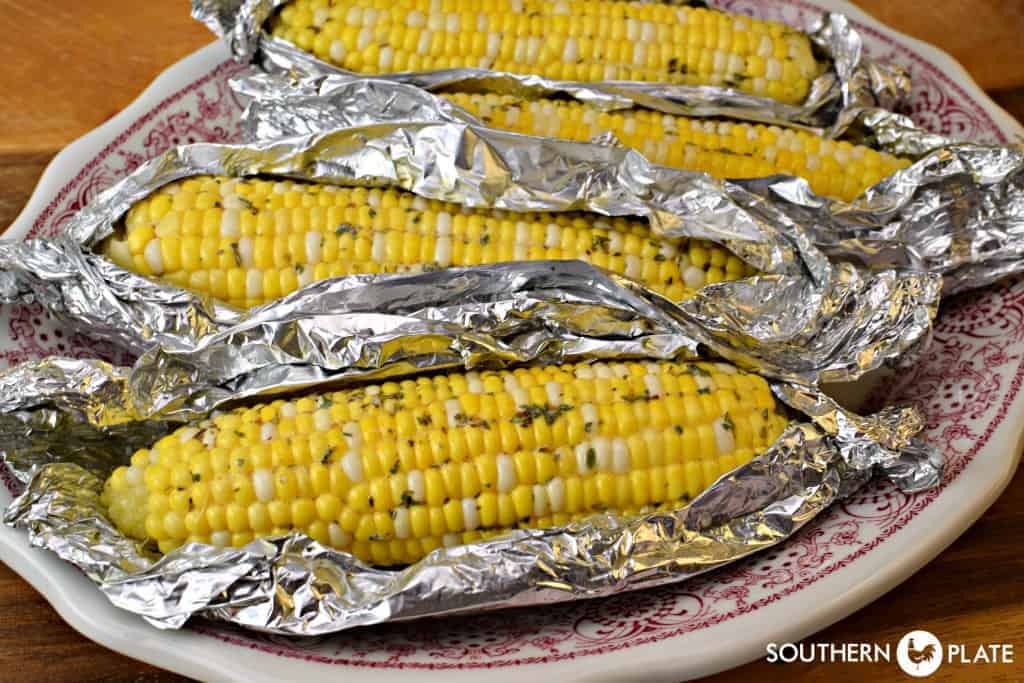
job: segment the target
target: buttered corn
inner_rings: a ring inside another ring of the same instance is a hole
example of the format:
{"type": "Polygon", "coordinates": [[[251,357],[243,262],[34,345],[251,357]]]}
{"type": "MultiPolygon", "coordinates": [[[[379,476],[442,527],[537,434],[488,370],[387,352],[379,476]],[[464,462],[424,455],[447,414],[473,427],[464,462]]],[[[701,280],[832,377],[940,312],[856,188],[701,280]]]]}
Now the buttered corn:
{"type": "Polygon", "coordinates": [[[790,103],[803,102],[822,67],[814,58],[808,36],[779,23],[702,8],[694,8],[667,3],[613,0],[295,0],[286,4],[270,23],[271,33],[326,61],[355,72],[373,74],[473,67],[573,81],[625,80],[728,87],[790,103]]]}
{"type": "Polygon", "coordinates": [[[849,201],[880,180],[909,165],[910,161],[858,145],[825,139],[808,132],[757,124],[721,122],[676,116],[640,109],[618,112],[601,112],[576,100],[526,99],[512,96],[457,93],[443,95],[490,126],[518,133],[587,141],[610,132],[625,146],[636,149],[656,164],[703,172],[722,178],[749,178],[780,174],[804,177],[816,193],[849,201]]]}
{"type": "Polygon", "coordinates": [[[118,468],[106,482],[102,497],[116,526],[130,536],[151,541],[165,553],[187,542],[239,547],[258,537],[297,531],[377,565],[410,564],[437,547],[468,543],[516,528],[557,526],[605,510],[629,514],[684,505],[724,473],[748,461],[776,439],[787,423],[763,378],[715,363],[631,362],[551,367],[421,377],[243,408],[180,429],[132,457],[130,465],[118,468]]]}
{"type": "Polygon", "coordinates": [[[126,214],[122,231],[102,244],[101,251],[121,266],[147,276],[153,276],[240,307],[263,305],[315,280],[351,274],[407,272],[517,260],[580,259],[630,277],[674,300],[685,299],[704,284],[747,276],[754,271],[728,251],[704,240],[676,242],[654,239],[644,221],[571,213],[516,213],[470,209],[459,205],[423,199],[405,191],[340,187],[285,181],[199,177],[166,185],[136,205],[126,214]]]}

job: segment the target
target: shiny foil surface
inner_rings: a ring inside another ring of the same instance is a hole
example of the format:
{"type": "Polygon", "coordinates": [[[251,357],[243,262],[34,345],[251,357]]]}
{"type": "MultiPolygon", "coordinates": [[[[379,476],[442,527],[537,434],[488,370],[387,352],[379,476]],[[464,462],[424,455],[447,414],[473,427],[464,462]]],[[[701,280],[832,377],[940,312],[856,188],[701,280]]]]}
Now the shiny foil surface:
{"type": "MultiPolygon", "coordinates": [[[[911,492],[936,485],[941,476],[942,456],[913,437],[923,424],[915,408],[890,408],[872,416],[855,416],[812,387],[774,383],[778,397],[805,416],[796,418],[775,443],[755,460],[730,472],[680,510],[631,518],[605,514],[560,528],[516,531],[490,541],[437,550],[408,568],[389,570],[370,567],[346,553],[326,548],[302,534],[257,540],[238,550],[191,543],[160,557],[123,535],[109,522],[99,498],[107,466],[66,453],[60,461],[31,467],[25,492],[9,505],[3,521],[28,531],[32,544],[49,549],[81,569],[115,605],[142,616],[159,628],[178,628],[195,614],[259,630],[290,635],[316,635],[382,622],[596,597],[684,580],[783,541],[837,499],[852,492],[878,471],[911,492]]],[[[106,401],[80,382],[85,376],[114,388],[106,393],[114,398],[145,391],[126,379],[132,372],[90,360],[46,361],[11,371],[26,387],[20,406],[5,405],[5,413],[45,405],[44,413],[102,432],[106,401]]],[[[66,429],[29,430],[24,435],[38,447],[68,439],[66,429]]],[[[134,424],[151,435],[152,423],[138,421],[134,424]]],[[[123,461],[124,455],[111,448],[111,461],[123,461]]],[[[162,390],[149,383],[151,395],[162,390]]]]}
{"type": "MultiPolygon", "coordinates": [[[[694,116],[717,116],[812,128],[831,135],[839,135],[850,123],[857,112],[865,108],[897,109],[910,92],[910,78],[900,66],[872,61],[864,55],[863,39],[844,15],[829,12],[807,27],[795,27],[806,31],[819,57],[829,65],[812,83],[807,99],[799,105],[790,105],[723,87],[681,85],[627,81],[585,82],[551,80],[536,76],[469,68],[377,75],[373,77],[433,90],[444,89],[482,90],[517,95],[556,95],[572,97],[609,111],[639,105],[669,113],[694,116]]],[[[265,70],[297,76],[358,75],[325,62],[287,42],[270,35],[261,28],[287,0],[192,0],[192,14],[225,42],[237,62],[261,64],[265,70]]]]}
{"type": "MultiPolygon", "coordinates": [[[[709,345],[718,354],[743,365],[749,352],[758,356],[753,368],[773,376],[803,381],[846,381],[909,348],[927,334],[939,300],[941,278],[934,274],[901,270],[861,271],[846,263],[832,261],[815,246],[805,226],[793,220],[773,202],[734,183],[700,174],[651,165],[635,152],[620,148],[501,133],[453,122],[382,124],[235,145],[197,144],[174,148],[145,164],[96,198],[67,223],[61,236],[21,243],[0,242],[0,301],[38,301],[75,328],[141,353],[154,346],[188,350],[236,324],[283,315],[296,300],[323,312],[336,298],[302,295],[333,286],[315,282],[289,297],[248,312],[237,311],[181,289],[127,272],[92,251],[134,203],[168,182],[195,175],[216,174],[238,177],[260,174],[339,184],[382,184],[399,186],[423,196],[477,206],[515,210],[585,210],[601,215],[645,216],[654,231],[666,237],[698,237],[718,242],[763,273],[757,277],[705,286],[693,299],[675,304],[650,293],[643,293],[663,315],[685,326],[688,339],[709,345]],[[859,338],[872,344],[872,353],[855,358],[846,351],[859,338]],[[856,312],[848,316],[833,315],[839,309],[856,312]]],[[[363,276],[337,279],[339,292],[368,281],[363,276]]],[[[448,276],[423,272],[423,284],[448,276]]]]}
{"type": "MultiPolygon", "coordinates": [[[[1024,269],[1024,154],[1020,147],[960,142],[922,130],[903,115],[872,108],[851,114],[849,137],[892,153],[916,159],[915,163],[876,184],[850,203],[817,196],[803,179],[781,176],[714,183],[718,212],[733,204],[783,226],[798,223],[815,246],[834,260],[847,261],[872,269],[911,269],[943,274],[945,294],[982,286],[1024,269]],[[750,205],[750,194],[765,199],[771,210],[750,205]]],[[[541,138],[516,136],[487,127],[449,101],[413,87],[386,81],[333,76],[295,79],[253,71],[235,79],[231,86],[249,101],[243,117],[243,131],[250,140],[262,140],[380,124],[417,124],[460,128],[464,140],[478,138],[496,149],[515,136],[523,146],[541,138]]],[[[682,214],[685,220],[706,222],[710,217],[692,202],[682,214]]],[[[663,168],[651,165],[647,175],[653,176],[663,168]]],[[[662,227],[663,235],[684,234],[662,227]]],[[[704,190],[705,202],[714,193],[704,190]]]]}

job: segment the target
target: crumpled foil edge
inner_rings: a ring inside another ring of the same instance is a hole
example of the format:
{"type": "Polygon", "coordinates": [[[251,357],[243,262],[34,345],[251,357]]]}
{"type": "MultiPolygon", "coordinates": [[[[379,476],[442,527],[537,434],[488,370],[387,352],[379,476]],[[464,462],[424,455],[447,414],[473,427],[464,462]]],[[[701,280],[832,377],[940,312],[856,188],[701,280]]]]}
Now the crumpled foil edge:
{"type": "MultiPolygon", "coordinates": [[[[915,408],[890,408],[872,416],[856,417],[813,388],[776,382],[773,389],[784,402],[806,413],[814,422],[794,422],[763,455],[725,475],[683,509],[630,519],[607,514],[561,528],[517,531],[495,540],[436,550],[420,562],[400,570],[376,569],[300,534],[257,540],[240,549],[188,544],[160,558],[118,532],[108,520],[99,497],[103,479],[77,463],[59,462],[33,467],[25,491],[5,511],[4,523],[29,530],[31,544],[46,548],[81,569],[116,606],[141,615],[158,628],[180,628],[191,616],[204,616],[267,632],[291,635],[318,635],[374,623],[596,597],[684,580],[773,545],[792,535],[831,503],[861,487],[875,471],[893,474],[893,480],[910,491],[932,487],[941,479],[942,459],[936,450],[913,437],[923,424],[915,408]]],[[[94,361],[65,361],[64,368],[79,376],[104,369],[94,361]]],[[[37,368],[53,377],[54,367],[37,368]]]]}

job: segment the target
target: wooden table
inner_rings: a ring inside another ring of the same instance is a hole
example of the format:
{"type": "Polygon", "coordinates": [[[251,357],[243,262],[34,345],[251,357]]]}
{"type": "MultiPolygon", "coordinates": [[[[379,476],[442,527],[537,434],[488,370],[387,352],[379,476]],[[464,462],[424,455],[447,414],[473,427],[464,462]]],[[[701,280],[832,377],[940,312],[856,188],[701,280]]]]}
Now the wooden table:
{"type": "MultiPolygon", "coordinates": [[[[122,109],[165,67],[211,40],[207,30],[188,18],[184,2],[133,2],[129,0],[81,0],[77,2],[40,3],[35,0],[0,1],[0,93],[0,229],[10,224],[26,201],[43,169],[59,149],[122,109]]],[[[1024,530],[1024,474],[1018,473],[1004,494],[976,525],[911,579],[867,607],[814,636],[814,642],[893,642],[912,628],[927,628],[944,641],[1015,643],[1021,665],[984,671],[996,680],[1013,681],[1024,679],[1024,561],[1016,539],[1024,530]]],[[[858,4],[892,26],[940,46],[953,54],[1012,114],[1024,119],[1024,4],[1017,0],[930,0],[864,0],[858,4]]],[[[79,681],[170,681],[183,679],[114,653],[82,637],[64,623],[42,597],[4,565],[0,568],[0,680],[18,680],[79,681]]],[[[759,661],[713,677],[716,683],[777,680],[850,682],[893,677],[894,666],[772,665],[759,661]]],[[[946,666],[932,680],[968,680],[969,669],[946,666]]]]}

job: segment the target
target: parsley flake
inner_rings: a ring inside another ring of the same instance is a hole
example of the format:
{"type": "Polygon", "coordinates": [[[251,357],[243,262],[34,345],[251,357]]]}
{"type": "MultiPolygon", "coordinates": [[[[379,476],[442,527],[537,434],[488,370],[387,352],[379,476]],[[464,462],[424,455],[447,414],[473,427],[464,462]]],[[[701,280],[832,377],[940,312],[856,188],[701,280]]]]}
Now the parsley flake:
{"type": "Polygon", "coordinates": [[[563,414],[571,410],[574,406],[566,404],[562,404],[556,407],[548,404],[532,404],[523,406],[509,419],[513,423],[525,427],[532,425],[533,421],[538,418],[543,418],[548,425],[552,425],[563,414]]]}

